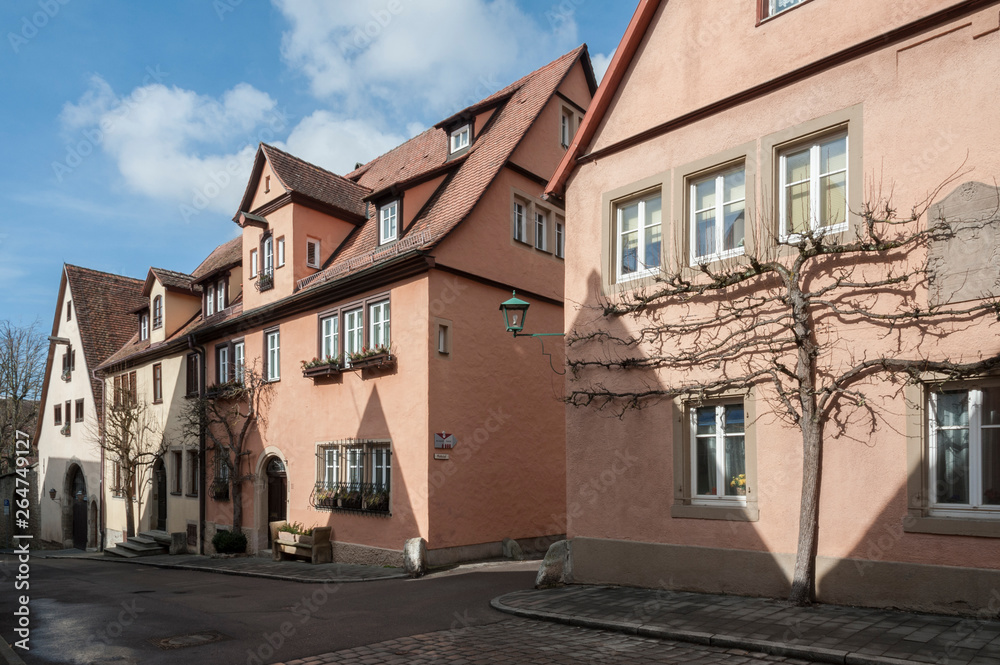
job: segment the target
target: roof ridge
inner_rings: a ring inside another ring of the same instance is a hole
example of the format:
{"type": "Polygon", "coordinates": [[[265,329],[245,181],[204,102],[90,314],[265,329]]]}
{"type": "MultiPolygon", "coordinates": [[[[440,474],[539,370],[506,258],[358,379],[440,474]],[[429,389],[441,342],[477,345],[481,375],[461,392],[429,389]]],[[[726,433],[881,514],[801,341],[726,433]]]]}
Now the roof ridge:
{"type": "Polygon", "coordinates": [[[64,268],[70,268],[76,270],[103,276],[108,277],[133,281],[141,283],[145,280],[125,275],[103,271],[67,263],[64,263],[64,268]]]}
{"type": "MultiPolygon", "coordinates": [[[[261,142],[261,146],[266,150],[273,150],[281,154],[286,157],[318,170],[337,179],[342,180],[351,185],[366,189],[370,189],[342,175],[338,174],[286,151],[267,143],[261,142]]],[[[273,160],[269,160],[273,169],[274,167],[273,160]]]]}

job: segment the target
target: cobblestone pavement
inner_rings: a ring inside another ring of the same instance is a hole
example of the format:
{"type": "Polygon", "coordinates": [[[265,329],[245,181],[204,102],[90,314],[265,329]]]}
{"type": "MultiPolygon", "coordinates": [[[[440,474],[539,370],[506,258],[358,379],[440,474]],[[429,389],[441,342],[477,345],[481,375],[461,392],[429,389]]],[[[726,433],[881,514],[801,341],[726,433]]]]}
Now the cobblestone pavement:
{"type": "Polygon", "coordinates": [[[484,626],[473,626],[391,640],[370,645],[287,662],[282,665],[322,665],[344,663],[367,665],[425,665],[446,663],[450,665],[522,665],[545,664],[585,665],[633,665],[669,663],[679,665],[767,665],[781,663],[788,665],[807,665],[810,661],[791,659],[734,649],[723,649],[627,635],[617,633],[516,618],[484,626]]]}
{"type": "Polygon", "coordinates": [[[1000,624],[995,613],[988,617],[961,617],[825,605],[798,607],[779,600],[617,587],[569,586],[555,589],[515,591],[492,601],[495,608],[511,613],[577,625],[613,628],[624,632],[688,640],[719,646],[737,646],[775,653],[782,653],[837,663],[887,663],[897,660],[945,665],[1000,665],[1000,624]]]}
{"type": "Polygon", "coordinates": [[[97,554],[81,555],[71,557],[76,559],[167,568],[249,576],[309,583],[340,582],[356,582],[403,578],[408,577],[401,569],[337,563],[313,565],[304,561],[285,561],[277,562],[261,557],[214,558],[200,555],[155,555],[129,559],[97,554]]]}

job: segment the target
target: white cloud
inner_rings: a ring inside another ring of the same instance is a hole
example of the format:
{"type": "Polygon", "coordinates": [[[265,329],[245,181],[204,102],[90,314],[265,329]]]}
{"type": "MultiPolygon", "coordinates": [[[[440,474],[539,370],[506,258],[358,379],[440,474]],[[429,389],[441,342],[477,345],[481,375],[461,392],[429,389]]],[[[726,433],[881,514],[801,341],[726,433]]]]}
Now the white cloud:
{"type": "Polygon", "coordinates": [[[354,170],[357,163],[364,163],[390,150],[405,141],[406,137],[382,132],[365,120],[339,119],[328,111],[317,111],[304,119],[295,127],[282,147],[292,154],[333,172],[342,175],[354,170]]]}
{"type": "Polygon", "coordinates": [[[548,61],[577,46],[577,26],[571,14],[544,25],[520,9],[513,0],[358,0],[348,3],[333,3],[322,0],[272,0],[292,26],[283,36],[282,54],[288,65],[301,71],[309,81],[312,94],[321,99],[338,99],[353,116],[360,110],[403,111],[411,118],[418,103],[434,118],[455,111],[490,94],[542,63],[548,61]]]}
{"type": "Polygon", "coordinates": [[[594,54],[592,57],[592,63],[597,81],[601,82],[616,52],[616,49],[608,54],[594,54]]]}
{"type": "MultiPolygon", "coordinates": [[[[232,214],[248,178],[257,141],[275,141],[287,128],[287,122],[270,96],[242,82],[216,98],[157,83],[141,86],[127,96],[118,96],[104,79],[96,75],[78,102],[66,104],[60,118],[69,146],[86,148],[86,155],[99,148],[113,158],[125,183],[135,192],[189,206],[195,212],[203,210],[232,214]]],[[[54,165],[57,177],[75,168],[75,162],[68,156],[62,170],[54,165]]],[[[80,148],[81,160],[86,156],[80,148]]]]}

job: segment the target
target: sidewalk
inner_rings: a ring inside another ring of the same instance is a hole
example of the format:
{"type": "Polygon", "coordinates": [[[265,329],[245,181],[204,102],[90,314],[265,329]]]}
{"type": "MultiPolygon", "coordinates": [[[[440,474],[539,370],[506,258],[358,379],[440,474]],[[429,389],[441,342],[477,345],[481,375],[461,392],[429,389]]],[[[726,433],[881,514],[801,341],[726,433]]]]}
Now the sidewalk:
{"type": "Polygon", "coordinates": [[[614,630],[629,634],[675,640],[812,661],[850,665],[902,665],[906,663],[932,663],[940,665],[997,665],[1000,661],[1000,621],[925,614],[824,605],[798,607],[776,600],[616,587],[569,586],[555,589],[517,591],[492,600],[493,608],[515,615],[584,627],[614,630]]]}
{"type": "Polygon", "coordinates": [[[71,558],[75,560],[93,561],[120,564],[142,565],[170,569],[188,570],[273,579],[306,583],[342,583],[376,581],[409,577],[402,569],[338,563],[312,565],[303,561],[286,561],[278,562],[258,557],[216,558],[200,555],[159,555],[131,558],[124,558],[95,553],[62,554],[54,552],[50,554],[42,554],[41,558],[71,558]]]}

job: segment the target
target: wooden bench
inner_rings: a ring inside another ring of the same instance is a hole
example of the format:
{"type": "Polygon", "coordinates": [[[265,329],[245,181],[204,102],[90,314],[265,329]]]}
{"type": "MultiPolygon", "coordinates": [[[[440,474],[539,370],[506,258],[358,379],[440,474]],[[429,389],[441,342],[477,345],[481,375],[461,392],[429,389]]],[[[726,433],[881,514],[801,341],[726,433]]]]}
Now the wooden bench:
{"type": "Polygon", "coordinates": [[[296,557],[308,559],[311,564],[332,563],[331,527],[315,527],[311,536],[295,536],[296,542],[282,541],[279,527],[286,525],[287,521],[278,521],[269,523],[272,542],[272,557],[275,562],[296,557]]]}

